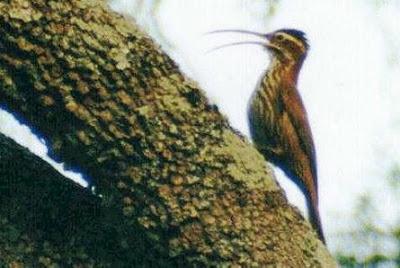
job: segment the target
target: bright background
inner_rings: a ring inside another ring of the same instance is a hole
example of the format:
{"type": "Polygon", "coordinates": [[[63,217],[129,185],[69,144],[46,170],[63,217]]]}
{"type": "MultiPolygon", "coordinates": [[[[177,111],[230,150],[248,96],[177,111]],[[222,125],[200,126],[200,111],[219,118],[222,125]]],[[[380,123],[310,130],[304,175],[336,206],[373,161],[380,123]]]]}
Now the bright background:
{"type": "MultiPolygon", "coordinates": [[[[387,254],[396,254],[397,246],[395,241],[389,238],[381,240],[354,235],[359,233],[360,223],[366,216],[380,230],[389,230],[400,224],[399,192],[393,191],[388,179],[399,179],[395,172],[400,154],[400,144],[395,138],[400,132],[400,70],[400,44],[399,23],[400,1],[346,0],[328,0],[324,1],[296,0],[268,1],[264,0],[115,0],[110,3],[114,10],[135,17],[139,24],[156,39],[187,75],[199,83],[208,96],[229,119],[233,127],[248,135],[246,108],[248,99],[269,62],[269,57],[263,49],[255,46],[239,46],[207,53],[206,51],[218,45],[234,41],[257,40],[253,37],[234,34],[204,35],[210,30],[238,28],[266,32],[285,27],[291,27],[306,31],[311,48],[300,75],[298,86],[307,109],[316,145],[319,172],[320,210],[330,249],[335,252],[343,252],[363,257],[378,249],[387,254]]],[[[31,135],[29,129],[21,126],[6,112],[0,112],[0,131],[9,135],[44,158],[47,150],[42,142],[31,135]]],[[[291,202],[304,210],[303,194],[277,169],[279,183],[284,187],[291,202]]],[[[68,176],[81,181],[81,176],[69,172],[68,176]]]]}

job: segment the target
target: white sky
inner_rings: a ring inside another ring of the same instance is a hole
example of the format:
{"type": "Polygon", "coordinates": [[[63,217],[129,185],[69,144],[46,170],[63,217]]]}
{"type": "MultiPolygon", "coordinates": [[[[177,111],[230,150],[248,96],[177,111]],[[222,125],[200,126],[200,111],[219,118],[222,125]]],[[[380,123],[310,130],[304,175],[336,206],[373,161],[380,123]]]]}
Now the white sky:
{"type": "MultiPolygon", "coordinates": [[[[399,220],[399,200],[390,194],[384,180],[389,168],[400,157],[400,146],[394,138],[400,133],[400,106],[396,103],[400,98],[399,82],[400,78],[400,45],[398,12],[400,7],[387,0],[381,7],[374,6],[372,0],[330,0],[322,1],[300,0],[281,0],[275,16],[267,20],[265,15],[267,8],[264,0],[164,0],[158,10],[158,32],[150,26],[150,31],[189,76],[200,83],[205,92],[220,108],[235,128],[248,135],[246,109],[248,98],[269,62],[268,55],[260,48],[253,46],[232,47],[206,54],[207,49],[232,41],[254,40],[254,37],[231,34],[219,35],[203,35],[208,31],[227,28],[240,28],[264,32],[286,27],[299,28],[307,33],[311,49],[300,75],[299,88],[307,109],[317,149],[320,196],[320,208],[325,229],[331,247],[341,249],[340,241],[335,240],[336,233],[354,224],[351,218],[356,199],[361,193],[370,192],[381,198],[376,201],[381,224],[393,224],[399,220]]],[[[47,152],[42,142],[31,137],[27,128],[22,128],[2,111],[0,130],[42,156],[47,152]]],[[[304,209],[302,194],[297,189],[278,169],[278,179],[285,189],[291,202],[304,209]]],[[[114,9],[135,14],[135,1],[115,0],[112,5],[114,9]]],[[[138,21],[147,26],[152,23],[143,14],[138,21]]],[[[79,176],[74,179],[82,180],[79,176]]]]}

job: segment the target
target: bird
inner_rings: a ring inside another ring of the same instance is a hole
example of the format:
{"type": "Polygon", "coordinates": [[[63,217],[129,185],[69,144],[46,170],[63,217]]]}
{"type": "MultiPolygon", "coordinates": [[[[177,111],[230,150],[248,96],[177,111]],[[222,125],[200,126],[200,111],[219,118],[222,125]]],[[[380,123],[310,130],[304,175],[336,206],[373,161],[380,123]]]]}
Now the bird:
{"type": "Polygon", "coordinates": [[[298,186],[305,196],[310,222],[322,243],[326,243],[319,212],[318,199],[318,187],[316,153],[312,134],[306,110],[297,87],[297,83],[300,71],[309,49],[309,44],[304,32],[296,29],[284,28],[268,33],[262,33],[245,30],[230,29],[213,31],[209,33],[218,33],[229,32],[249,34],[263,38],[263,41],[250,41],[230,43],[214,48],[217,49],[235,45],[250,44],[261,45],[270,53],[270,62],[257,87],[253,92],[249,100],[247,113],[251,138],[256,148],[264,157],[267,161],[278,167],[298,186]]]}

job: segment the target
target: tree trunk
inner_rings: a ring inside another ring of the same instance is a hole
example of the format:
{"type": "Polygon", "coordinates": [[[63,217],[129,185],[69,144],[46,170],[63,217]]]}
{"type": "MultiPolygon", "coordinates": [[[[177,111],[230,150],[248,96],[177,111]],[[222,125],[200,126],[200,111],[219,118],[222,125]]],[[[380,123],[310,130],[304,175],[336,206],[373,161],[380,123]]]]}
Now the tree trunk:
{"type": "Polygon", "coordinates": [[[235,133],[215,106],[209,104],[198,86],[182,74],[178,68],[160,48],[136,26],[110,11],[104,2],[93,0],[44,1],[8,0],[0,2],[0,101],[25,120],[39,133],[47,139],[53,156],[82,171],[96,189],[96,195],[71,183],[44,165],[36,166],[26,159],[33,157],[13,146],[16,153],[8,156],[15,159],[2,165],[1,185],[13,191],[5,198],[17,201],[19,212],[15,215],[7,215],[13,202],[3,201],[1,209],[5,235],[14,239],[0,250],[5,263],[31,267],[37,264],[86,267],[157,266],[234,266],[335,267],[335,262],[298,211],[289,204],[262,157],[246,140],[235,133]]]}

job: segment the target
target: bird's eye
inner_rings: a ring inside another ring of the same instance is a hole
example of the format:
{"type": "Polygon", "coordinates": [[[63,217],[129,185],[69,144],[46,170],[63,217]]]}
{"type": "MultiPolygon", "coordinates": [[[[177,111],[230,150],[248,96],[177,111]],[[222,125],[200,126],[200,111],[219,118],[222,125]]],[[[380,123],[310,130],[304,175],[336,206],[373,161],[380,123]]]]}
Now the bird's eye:
{"type": "Polygon", "coordinates": [[[277,35],[276,36],[276,40],[279,41],[283,41],[284,38],[283,35],[279,35],[281,34],[277,35]]]}

